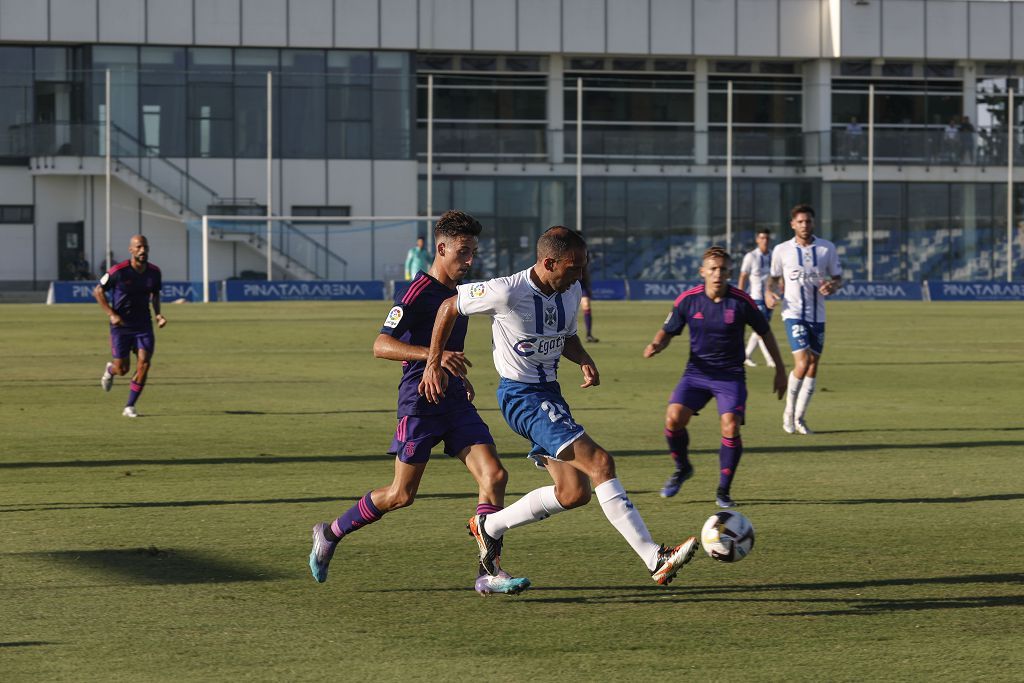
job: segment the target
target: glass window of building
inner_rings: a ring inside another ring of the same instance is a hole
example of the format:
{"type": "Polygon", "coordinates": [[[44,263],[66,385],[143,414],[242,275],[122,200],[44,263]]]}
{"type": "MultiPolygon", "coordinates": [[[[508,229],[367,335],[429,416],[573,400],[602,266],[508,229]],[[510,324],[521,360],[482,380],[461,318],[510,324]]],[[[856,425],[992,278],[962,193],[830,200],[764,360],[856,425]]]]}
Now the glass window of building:
{"type": "MultiPolygon", "coordinates": [[[[91,48],[91,86],[89,92],[87,120],[99,125],[99,149],[103,148],[103,125],[106,119],[105,104],[105,71],[109,69],[111,76],[111,124],[115,135],[123,135],[125,145],[138,146],[140,139],[140,115],[138,85],[139,48],[132,46],[96,45],[91,48]]],[[[112,135],[113,142],[118,140],[112,135]]]]}
{"type": "Polygon", "coordinates": [[[421,158],[426,154],[426,130],[428,114],[428,76],[433,75],[434,156],[436,160],[486,161],[544,159],[547,147],[545,140],[547,80],[542,59],[498,56],[451,57],[444,61],[420,58],[417,76],[417,154],[421,158]],[[479,67],[483,63],[494,65],[483,73],[479,67]]]}
{"type": "Polygon", "coordinates": [[[4,67],[0,72],[0,156],[27,157],[32,155],[30,125],[33,120],[33,60],[32,49],[28,47],[0,46],[0,62],[4,67]]]}
{"type": "Polygon", "coordinates": [[[324,158],[326,119],[326,86],[325,77],[326,63],[325,52],[318,50],[281,50],[280,103],[282,118],[280,129],[282,137],[281,153],[284,158],[324,158]]]}
{"type": "MultiPolygon", "coordinates": [[[[234,55],[234,121],[235,143],[234,156],[241,158],[264,158],[267,154],[267,71],[273,72],[277,81],[279,77],[278,61],[279,51],[271,49],[236,49],[234,55]]],[[[272,99],[274,121],[280,122],[280,89],[275,87],[272,99]]],[[[280,154],[280,126],[276,125],[273,135],[275,157],[280,154]]]]}
{"type": "Polygon", "coordinates": [[[190,48],[187,55],[188,69],[187,135],[189,156],[203,158],[214,157],[229,158],[233,156],[234,138],[233,124],[234,112],[232,51],[228,48],[190,48]]]}
{"type": "Polygon", "coordinates": [[[186,157],[186,49],[178,47],[141,47],[140,52],[139,85],[139,99],[141,107],[141,128],[143,145],[150,154],[161,156],[186,157]]]}
{"type": "MultiPolygon", "coordinates": [[[[655,71],[656,65],[665,68],[673,65],[663,60],[631,60],[611,59],[607,65],[603,59],[587,60],[571,60],[575,68],[566,72],[564,81],[565,153],[572,156],[576,155],[577,83],[582,77],[583,99],[582,155],[585,159],[659,162],[667,160],[682,161],[694,159],[694,82],[692,74],[655,71]]],[[[685,60],[677,66],[687,66],[685,60]]]]}
{"type": "Polygon", "coordinates": [[[709,158],[710,162],[724,162],[727,144],[728,84],[732,83],[733,98],[732,111],[733,150],[734,160],[744,163],[777,164],[803,163],[802,108],[802,76],[786,73],[789,67],[763,68],[757,64],[759,75],[746,75],[735,66],[732,71],[722,71],[723,63],[719,61],[716,65],[717,73],[709,74],[708,90],[709,158]]]}
{"type": "Polygon", "coordinates": [[[371,158],[372,72],[373,66],[370,52],[352,51],[328,51],[327,56],[327,93],[326,148],[328,158],[371,158]]]}
{"type": "Polygon", "coordinates": [[[851,143],[849,131],[854,125],[863,128],[867,125],[869,110],[868,94],[870,84],[875,86],[875,163],[960,163],[974,157],[974,139],[959,133],[964,122],[962,115],[962,81],[959,77],[938,75],[950,73],[949,64],[940,63],[931,68],[924,64],[888,63],[876,68],[875,76],[860,77],[846,76],[842,71],[832,79],[832,124],[834,153],[843,158],[851,143]]]}
{"type": "Polygon", "coordinates": [[[374,52],[373,57],[373,84],[372,99],[373,159],[411,159],[412,142],[411,138],[413,117],[411,57],[407,54],[398,52],[374,52]]]}

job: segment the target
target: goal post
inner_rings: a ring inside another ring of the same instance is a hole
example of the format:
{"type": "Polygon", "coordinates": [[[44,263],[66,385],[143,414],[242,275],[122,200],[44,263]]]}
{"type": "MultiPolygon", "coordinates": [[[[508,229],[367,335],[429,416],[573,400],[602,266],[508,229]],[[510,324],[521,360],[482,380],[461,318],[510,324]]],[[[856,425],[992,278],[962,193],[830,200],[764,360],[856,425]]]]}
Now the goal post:
{"type": "Polygon", "coordinates": [[[429,231],[437,218],[428,216],[356,216],[326,215],[316,216],[214,215],[206,214],[197,221],[189,221],[189,272],[201,275],[202,299],[206,303],[212,300],[211,282],[230,278],[302,280],[400,279],[400,263],[418,235],[429,231]]]}

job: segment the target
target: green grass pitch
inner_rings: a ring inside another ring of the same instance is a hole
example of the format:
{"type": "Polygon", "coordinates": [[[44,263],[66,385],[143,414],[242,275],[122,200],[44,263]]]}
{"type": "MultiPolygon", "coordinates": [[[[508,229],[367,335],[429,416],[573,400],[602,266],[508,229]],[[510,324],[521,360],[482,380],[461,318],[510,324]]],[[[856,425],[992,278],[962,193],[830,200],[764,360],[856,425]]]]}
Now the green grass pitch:
{"type": "MultiPolygon", "coordinates": [[[[750,369],[745,453],[732,493],[758,530],[755,551],[740,564],[723,565],[700,553],[669,588],[658,587],[595,503],[508,534],[504,565],[535,583],[524,596],[482,598],[473,591],[475,546],[463,527],[475,504],[475,485],[459,463],[440,455],[431,462],[417,503],[342,541],[325,584],[315,585],[306,566],[311,524],[338,515],[367,490],[390,482],[397,363],[372,359],[371,346],[389,305],[376,303],[170,305],[137,421],[120,417],[128,383],[120,378],[109,395],[98,386],[108,347],[105,319],[97,307],[11,305],[0,308],[0,671],[2,680],[681,680],[1020,680],[1024,616],[1024,419],[1024,308],[1019,304],[834,303],[830,306],[827,349],[808,422],[819,434],[807,437],[785,435],[766,367],[750,369]]],[[[603,385],[580,391],[577,366],[563,362],[561,383],[576,417],[616,457],[619,476],[659,542],[680,542],[714,512],[718,437],[713,408],[690,423],[696,474],[673,500],[657,494],[671,467],[661,430],[666,400],[686,361],[684,338],[653,360],[640,354],[669,311],[669,303],[595,303],[595,355],[603,385]]],[[[508,501],[550,480],[523,457],[527,444],[507,428],[496,408],[488,320],[473,320],[468,348],[482,411],[510,473],[508,501]]]]}

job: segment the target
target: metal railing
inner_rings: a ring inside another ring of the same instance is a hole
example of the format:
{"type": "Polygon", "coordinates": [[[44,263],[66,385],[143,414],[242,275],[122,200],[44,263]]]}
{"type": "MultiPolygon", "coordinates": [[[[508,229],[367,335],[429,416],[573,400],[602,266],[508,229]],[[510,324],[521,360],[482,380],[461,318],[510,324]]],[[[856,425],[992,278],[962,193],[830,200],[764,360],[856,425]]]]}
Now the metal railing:
{"type": "MultiPolygon", "coordinates": [[[[159,155],[127,131],[111,123],[111,154],[116,170],[124,169],[139,178],[148,190],[157,190],[178,206],[178,213],[193,218],[199,218],[212,206],[222,202],[216,191],[195,178],[179,165],[159,155]]],[[[13,156],[36,157],[102,157],[105,152],[104,127],[102,123],[81,123],[58,122],[12,126],[10,140],[13,156]]],[[[278,229],[274,231],[273,246],[284,258],[321,277],[333,276],[339,269],[344,275],[348,265],[347,261],[287,222],[275,221],[278,229]]]]}

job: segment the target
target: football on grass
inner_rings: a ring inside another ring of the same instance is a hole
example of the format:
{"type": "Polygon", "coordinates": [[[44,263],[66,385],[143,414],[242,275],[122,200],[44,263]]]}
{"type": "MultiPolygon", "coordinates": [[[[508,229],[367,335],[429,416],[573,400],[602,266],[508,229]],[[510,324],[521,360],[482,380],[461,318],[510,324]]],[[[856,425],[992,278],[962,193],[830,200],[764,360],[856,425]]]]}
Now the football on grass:
{"type": "Polygon", "coordinates": [[[745,558],[754,546],[755,538],[754,528],[748,519],[741,513],[734,511],[721,511],[711,516],[704,524],[701,534],[701,540],[702,546],[707,554],[714,559],[724,562],[737,562],[745,558]]]}

